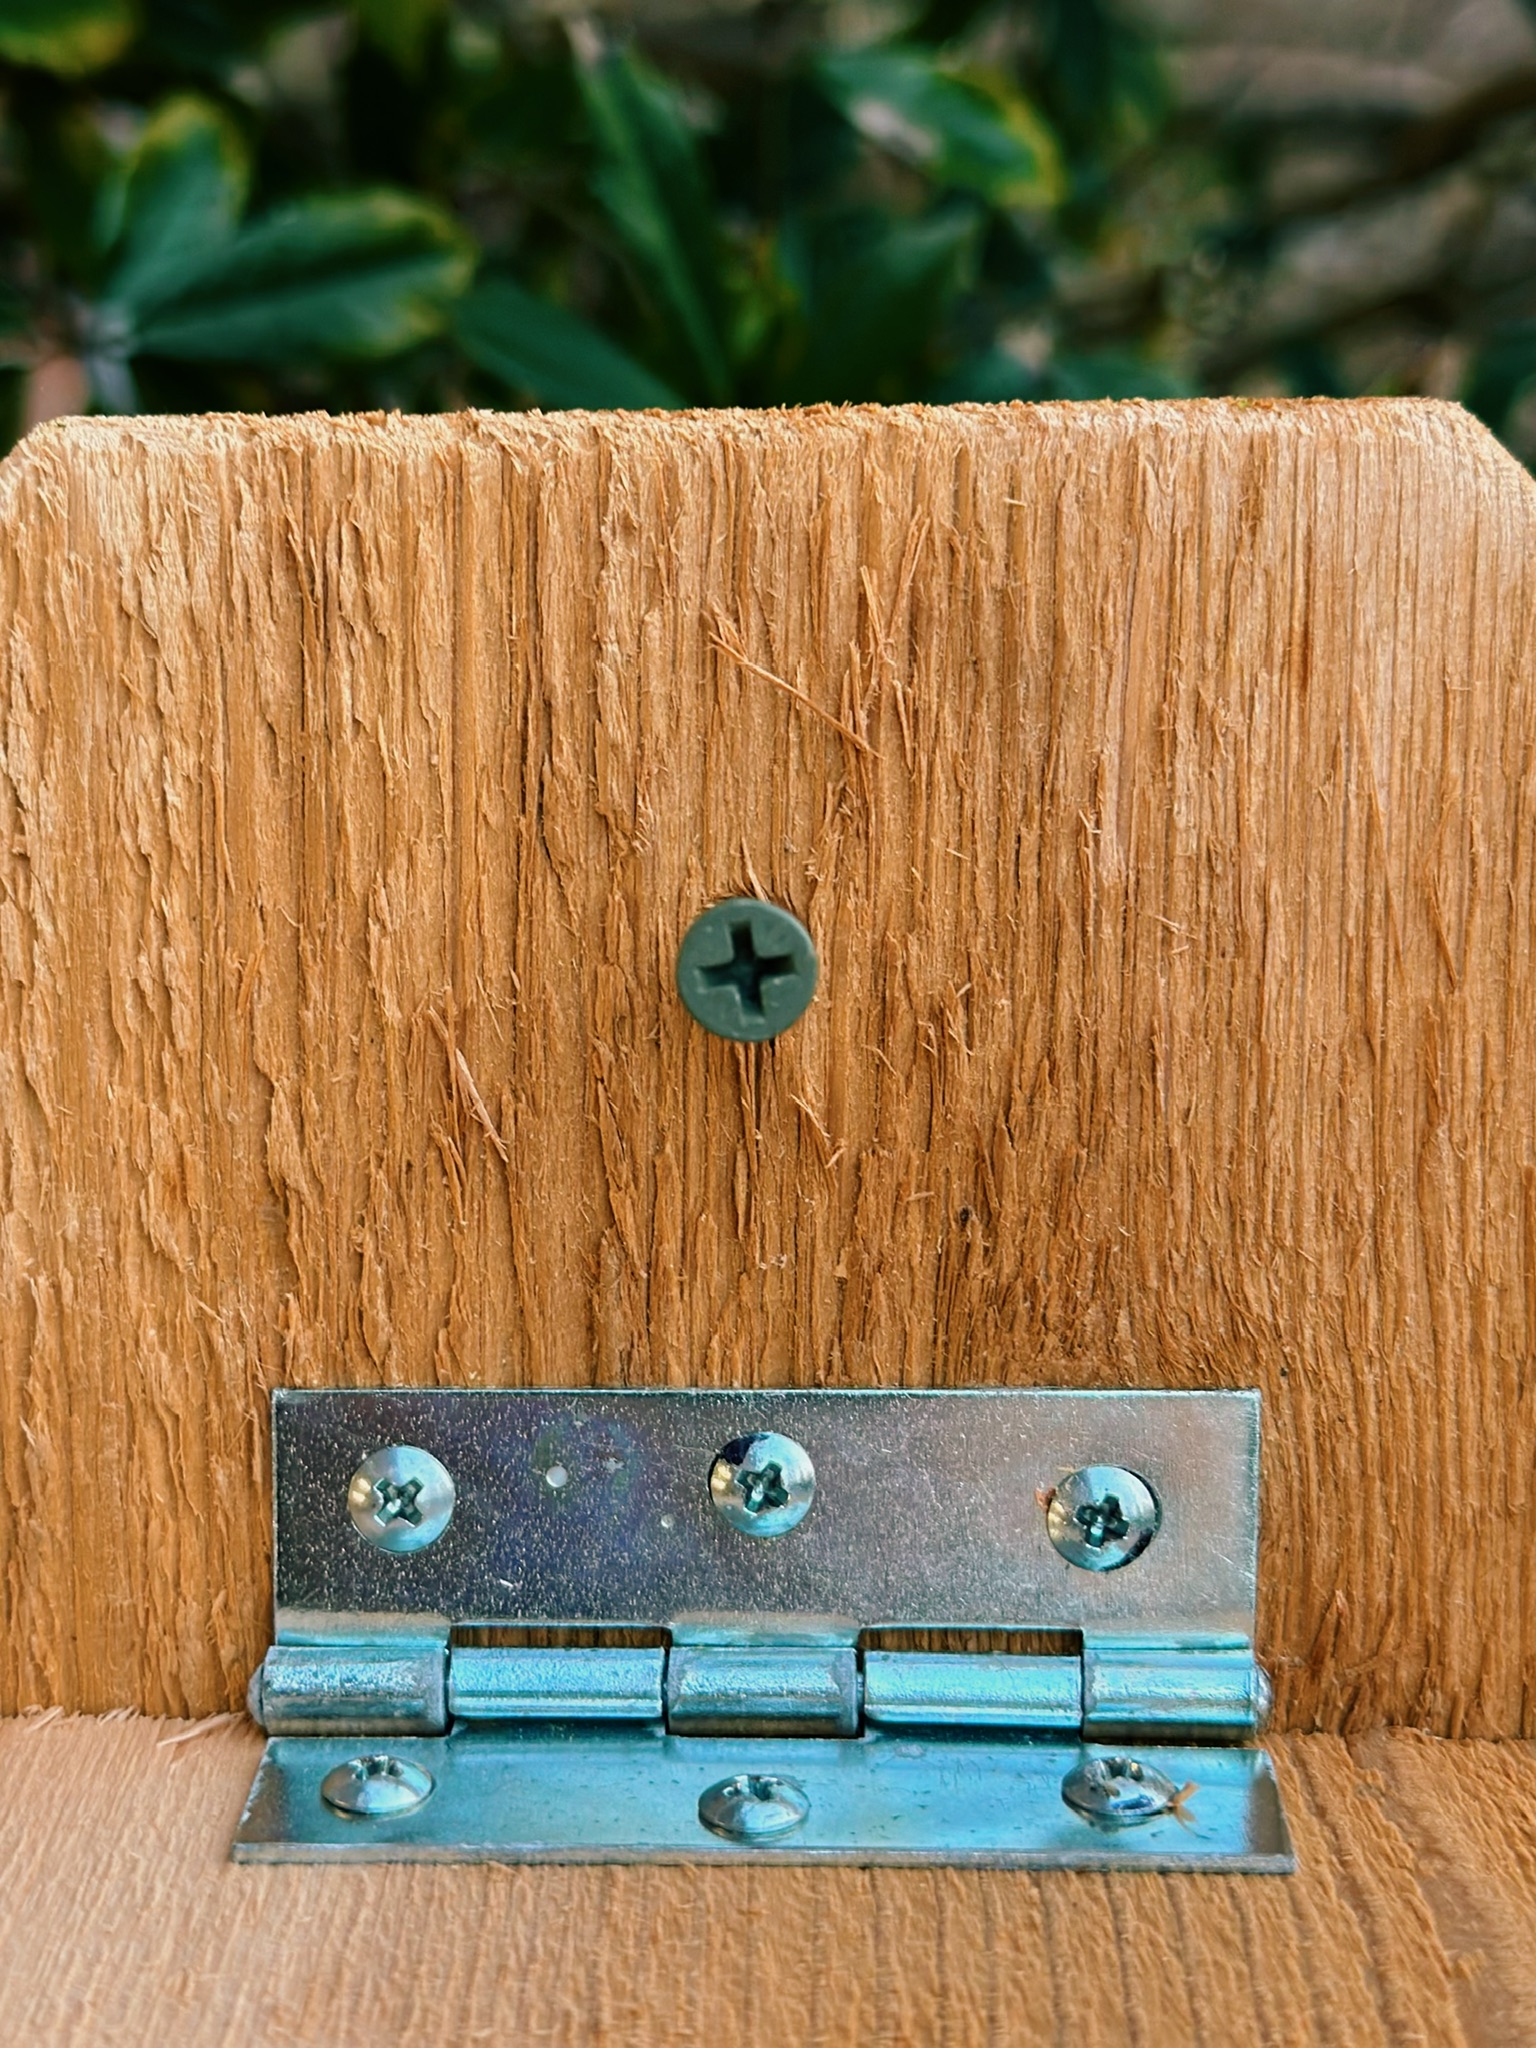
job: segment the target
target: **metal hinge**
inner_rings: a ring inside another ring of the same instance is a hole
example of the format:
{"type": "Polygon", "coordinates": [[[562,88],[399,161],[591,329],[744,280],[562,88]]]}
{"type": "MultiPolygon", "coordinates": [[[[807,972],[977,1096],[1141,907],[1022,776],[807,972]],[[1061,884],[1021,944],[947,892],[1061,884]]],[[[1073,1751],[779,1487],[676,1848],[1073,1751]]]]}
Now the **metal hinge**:
{"type": "Polygon", "coordinates": [[[1289,1870],[1291,1851],[1268,1757],[1248,1744],[1267,1716],[1269,1689],[1254,1652],[1259,1396],[1247,1393],[920,1392],[282,1392],[274,1398],[276,1641],[252,1680],[251,1709],[271,1737],[233,1847],[237,1859],[773,1860],[1289,1870]],[[878,1647],[871,1636],[892,1629],[1070,1634],[1047,1653],[878,1647]],[[454,1630],[655,1631],[660,1643],[463,1643],[454,1630]]]}

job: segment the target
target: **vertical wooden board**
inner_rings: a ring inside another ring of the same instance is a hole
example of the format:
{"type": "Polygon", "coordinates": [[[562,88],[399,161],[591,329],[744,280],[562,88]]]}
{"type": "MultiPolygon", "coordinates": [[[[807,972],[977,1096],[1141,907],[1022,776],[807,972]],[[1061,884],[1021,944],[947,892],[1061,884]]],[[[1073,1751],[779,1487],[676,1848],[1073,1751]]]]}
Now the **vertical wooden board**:
{"type": "Polygon", "coordinates": [[[1386,401],[612,416],[65,422],[32,436],[0,474],[0,1477],[0,1703],[207,1711],[237,1699],[266,1629],[265,1395],[275,1383],[1258,1384],[1268,1397],[1263,1635],[1290,1725],[1514,1732],[1530,1727],[1529,1371],[1536,1348],[1532,485],[1453,407],[1386,401]],[[786,902],[817,937],[824,989],[802,1023],[768,1048],[733,1048],[690,1027],[671,989],[674,948],[698,908],[733,891],[786,902]]]}

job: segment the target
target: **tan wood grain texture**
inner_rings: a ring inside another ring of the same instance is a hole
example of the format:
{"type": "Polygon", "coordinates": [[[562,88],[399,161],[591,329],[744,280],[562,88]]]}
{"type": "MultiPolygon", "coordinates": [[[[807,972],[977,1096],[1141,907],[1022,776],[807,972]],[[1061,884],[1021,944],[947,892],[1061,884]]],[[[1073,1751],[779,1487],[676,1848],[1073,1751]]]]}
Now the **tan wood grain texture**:
{"type": "Polygon", "coordinates": [[[0,1725],[0,1973],[8,2031],[18,2042],[155,2043],[161,2048],[280,2048],[289,2043],[365,2048],[400,2042],[621,2043],[630,2048],[725,2040],[947,2048],[986,2043],[1031,2048],[1507,2048],[1536,2039],[1536,1758],[1529,1747],[1379,1732],[1352,1746],[1333,1736],[1284,1737],[1274,1746],[1301,1861],[1290,1879],[909,1871],[354,1866],[346,1869],[230,1866],[226,1848],[260,1746],[250,1726],[65,1719],[0,1725]]]}
{"type": "MultiPolygon", "coordinates": [[[[269,1631],[266,1397],[279,1384],[1258,1385],[1266,1397],[1262,1637],[1288,1727],[1536,1733],[1531,1541],[1536,1340],[1536,488],[1454,407],[1385,403],[1193,403],[684,415],[66,422],[40,430],[0,474],[0,1705],[208,1713],[236,1702],[269,1631]],[[697,909],[727,892],[763,892],[808,921],[824,965],[813,1010],[771,1047],[736,1049],[691,1027],[671,988],[674,947],[697,909]]],[[[980,1897],[927,1877],[890,1899],[980,1897]]]]}

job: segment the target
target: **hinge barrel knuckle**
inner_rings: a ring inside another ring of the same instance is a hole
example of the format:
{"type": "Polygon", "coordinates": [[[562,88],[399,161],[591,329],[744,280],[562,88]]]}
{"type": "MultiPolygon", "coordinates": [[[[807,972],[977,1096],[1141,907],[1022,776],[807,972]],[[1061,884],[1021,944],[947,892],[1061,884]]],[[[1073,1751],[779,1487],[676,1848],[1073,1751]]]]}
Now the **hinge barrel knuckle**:
{"type": "Polygon", "coordinates": [[[1270,1694],[1267,1678],[1248,1647],[1206,1647],[1138,1640],[1084,1639],[1082,1738],[1091,1742],[1243,1743],[1251,1738],[1267,1718],[1270,1694]]]}
{"type": "Polygon", "coordinates": [[[661,1649],[599,1648],[453,1648],[448,1674],[448,1708],[452,1718],[468,1720],[599,1720],[652,1722],[661,1720],[665,1654],[661,1649]]]}
{"type": "Polygon", "coordinates": [[[667,1726],[671,1732],[687,1734],[763,1734],[837,1737],[858,1734],[860,1713],[860,1685],[856,1651],[841,1647],[673,1645],[667,1660],[666,1687],[667,1726]]]}
{"type": "Polygon", "coordinates": [[[930,1727],[951,1726],[1076,1734],[1082,1718],[1082,1672],[1076,1657],[986,1655],[869,1651],[864,1655],[864,1713],[871,1725],[930,1727]]]}
{"type": "Polygon", "coordinates": [[[252,1687],[251,1710],[269,1734],[441,1734],[448,1726],[446,1651],[438,1646],[335,1644],[315,1645],[278,1644],[269,1650],[252,1687]]]}

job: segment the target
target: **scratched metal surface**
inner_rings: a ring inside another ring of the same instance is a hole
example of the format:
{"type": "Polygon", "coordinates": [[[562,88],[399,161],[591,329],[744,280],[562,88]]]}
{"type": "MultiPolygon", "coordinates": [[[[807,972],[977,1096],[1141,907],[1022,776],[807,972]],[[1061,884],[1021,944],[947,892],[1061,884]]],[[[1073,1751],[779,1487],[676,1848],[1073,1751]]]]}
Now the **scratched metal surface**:
{"type": "Polygon", "coordinates": [[[1252,1393],[1024,1391],[282,1391],[274,1396],[278,1633],[295,1636],[343,1612],[440,1617],[459,1624],[727,1627],[745,1617],[799,1618],[808,1631],[849,1635],[865,1627],[1034,1628],[1252,1636],[1255,1603],[1259,1397],[1252,1393]],[[1070,1566],[1049,1544],[1041,1496],[1075,1466],[1120,1463],[1146,1478],[1162,1503],[1162,1529],[1141,1557],[1119,1570],[1095,1574],[1070,1566]],[[365,1455],[392,1443],[414,1443],[442,1459],[458,1489],[452,1523],[430,1550],[393,1556],[363,1541],[346,1512],[347,1482],[365,1455]],[[818,1479],[810,1514],[790,1533],[766,1542],[731,1530],[710,1506],[706,1478],[717,1451],[734,1436],[773,1428],[806,1446],[818,1479]]]}

